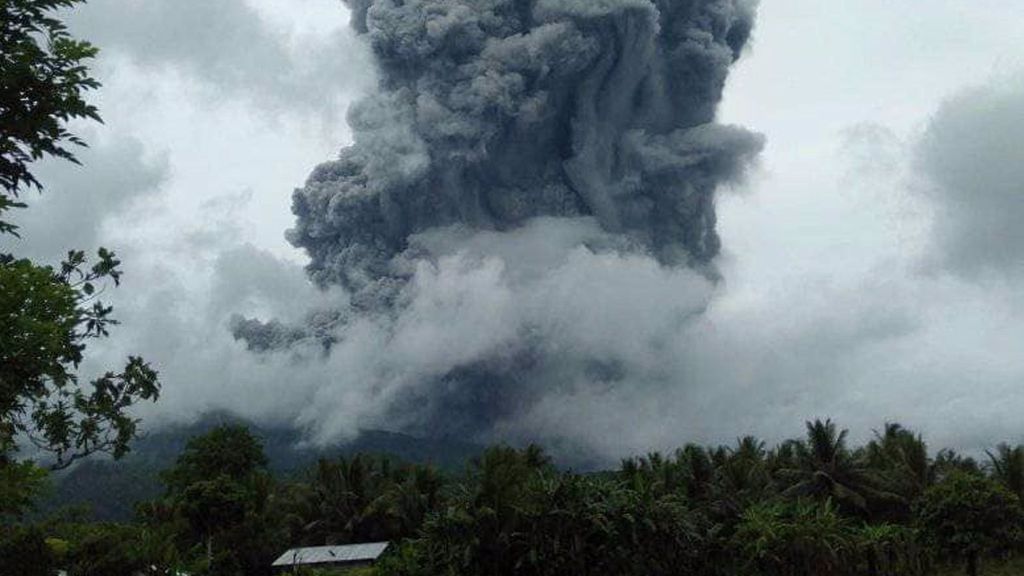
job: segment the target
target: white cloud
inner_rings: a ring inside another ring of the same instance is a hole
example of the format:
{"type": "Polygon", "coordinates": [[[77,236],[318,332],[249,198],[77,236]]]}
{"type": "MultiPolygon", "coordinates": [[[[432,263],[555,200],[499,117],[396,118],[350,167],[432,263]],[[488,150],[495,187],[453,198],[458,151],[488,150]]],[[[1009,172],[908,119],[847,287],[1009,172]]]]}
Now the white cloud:
{"type": "Polygon", "coordinates": [[[139,66],[161,70],[175,69],[213,89],[211,101],[227,97],[240,98],[265,108],[272,113],[293,113],[306,110],[317,113],[321,121],[340,122],[341,100],[357,93],[372,81],[367,51],[344,26],[349,16],[340,2],[328,3],[324,0],[306,0],[291,3],[286,12],[280,2],[247,2],[243,0],[206,1],[202,0],[93,0],[68,16],[72,32],[100,46],[105,52],[126,57],[139,66]],[[315,23],[304,16],[317,15],[315,23]]]}

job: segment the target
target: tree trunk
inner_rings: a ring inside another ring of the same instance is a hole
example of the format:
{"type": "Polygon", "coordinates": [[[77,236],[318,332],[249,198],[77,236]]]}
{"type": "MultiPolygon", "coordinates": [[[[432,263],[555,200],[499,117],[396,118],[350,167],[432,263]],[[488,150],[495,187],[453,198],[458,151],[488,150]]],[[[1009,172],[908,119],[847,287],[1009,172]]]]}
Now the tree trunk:
{"type": "Polygon", "coordinates": [[[212,534],[207,536],[206,541],[206,557],[208,566],[212,565],[212,534]]]}

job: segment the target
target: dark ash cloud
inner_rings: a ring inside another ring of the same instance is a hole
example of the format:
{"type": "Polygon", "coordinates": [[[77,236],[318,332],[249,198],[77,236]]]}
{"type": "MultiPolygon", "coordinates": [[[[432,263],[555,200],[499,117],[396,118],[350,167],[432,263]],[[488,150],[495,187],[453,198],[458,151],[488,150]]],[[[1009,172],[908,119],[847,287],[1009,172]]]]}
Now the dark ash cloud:
{"type": "Polygon", "coordinates": [[[288,238],[312,256],[311,272],[320,283],[339,283],[352,290],[374,289],[375,284],[396,274],[390,261],[408,247],[408,236],[436,227],[460,223],[477,229],[508,230],[538,216],[593,216],[606,230],[631,236],[667,264],[706,264],[718,253],[720,242],[715,231],[714,190],[719,184],[736,178],[762,145],[760,138],[741,129],[712,123],[730,64],[741,54],[753,24],[754,4],[740,0],[579,2],[546,0],[528,2],[443,0],[398,2],[354,2],[353,26],[364,33],[372,47],[380,78],[379,90],[349,111],[356,144],[343,150],[338,160],[318,167],[293,202],[298,223],[288,238]]]}
{"type": "Polygon", "coordinates": [[[325,375],[299,419],[323,439],[367,426],[475,436],[529,436],[541,408],[553,414],[551,404],[606,393],[610,396],[650,393],[681,385],[679,372],[660,367],[684,340],[681,333],[705,311],[714,288],[714,259],[721,247],[716,228],[715,191],[722,184],[737,181],[762,147],[761,136],[714,121],[730,65],[742,55],[753,25],[756,4],[745,0],[351,0],[352,24],[373,50],[379,88],[349,111],[354,141],[336,160],[319,166],[293,198],[297,223],[288,238],[310,255],[309,275],[321,286],[341,286],[352,296],[351,304],[302,332],[283,324],[235,320],[236,335],[257,350],[320,348],[325,375]]]}

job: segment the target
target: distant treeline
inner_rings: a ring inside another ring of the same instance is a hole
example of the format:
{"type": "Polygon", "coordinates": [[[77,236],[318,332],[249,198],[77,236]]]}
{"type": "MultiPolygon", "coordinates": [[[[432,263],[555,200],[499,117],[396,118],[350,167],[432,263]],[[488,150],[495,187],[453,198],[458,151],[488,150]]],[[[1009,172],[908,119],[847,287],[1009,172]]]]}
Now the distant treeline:
{"type": "Polygon", "coordinates": [[[420,438],[392,432],[365,430],[353,439],[324,446],[310,446],[302,431],[290,426],[259,424],[226,412],[210,412],[191,423],[150,430],[133,442],[131,452],[121,459],[96,458],[87,460],[68,470],[52,475],[50,488],[37,503],[37,508],[28,518],[39,519],[60,509],[74,507],[84,510],[83,519],[91,521],[124,522],[133,520],[135,504],[153,499],[164,492],[159,472],[172,466],[191,438],[205,434],[220,426],[231,425],[248,427],[252,434],[259,437],[268,462],[267,469],[275,477],[281,479],[299,478],[322,458],[332,459],[363,454],[387,455],[395,460],[410,463],[430,462],[443,471],[461,471],[469,459],[482,453],[485,447],[452,437],[420,438]]]}
{"type": "Polygon", "coordinates": [[[721,447],[686,446],[669,455],[655,453],[623,461],[616,470],[582,475],[556,469],[540,447],[491,447],[459,473],[444,473],[431,466],[402,464],[385,457],[361,455],[320,461],[299,479],[279,480],[269,473],[261,441],[244,426],[226,424],[191,440],[172,466],[161,474],[164,495],[138,506],[131,523],[89,523],[67,512],[39,522],[7,522],[3,527],[0,556],[4,574],[51,574],[59,568],[72,575],[196,574],[255,576],[270,574],[272,561],[289,547],[389,540],[395,545],[369,573],[384,576],[621,575],[754,576],[878,576],[985,573],[984,567],[1011,561],[1024,547],[1024,447],[998,446],[980,462],[947,449],[932,454],[920,436],[896,424],[887,424],[865,446],[848,447],[846,433],[830,421],[807,422],[805,438],[770,447],[750,436],[721,447]]]}

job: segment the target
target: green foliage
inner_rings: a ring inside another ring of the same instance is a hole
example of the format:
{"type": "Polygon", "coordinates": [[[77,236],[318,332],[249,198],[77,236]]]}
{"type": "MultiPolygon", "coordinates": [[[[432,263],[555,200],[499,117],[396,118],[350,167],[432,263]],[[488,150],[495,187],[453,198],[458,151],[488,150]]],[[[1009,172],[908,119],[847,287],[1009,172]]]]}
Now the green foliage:
{"type": "Polygon", "coordinates": [[[47,536],[42,528],[34,526],[12,526],[0,524],[0,565],[3,569],[3,574],[8,574],[22,576],[52,576],[57,564],[57,559],[53,550],[46,540],[47,536]]]}
{"type": "MultiPolygon", "coordinates": [[[[298,569],[297,574],[363,574],[379,576],[512,576],[590,574],[641,576],[921,576],[944,573],[944,563],[954,561],[975,574],[983,559],[994,566],[1021,550],[1020,533],[1024,518],[1017,497],[1000,484],[1000,474],[993,464],[990,477],[949,452],[941,464],[929,458],[922,439],[897,425],[889,425],[864,447],[849,449],[837,427],[819,421],[808,426],[813,435],[768,449],[753,437],[726,447],[687,446],[667,457],[656,453],[624,461],[620,471],[580,475],[558,470],[539,448],[489,448],[459,477],[444,477],[431,467],[402,465],[389,459],[362,455],[320,462],[303,478],[277,482],[267,471],[261,440],[242,426],[221,426],[191,440],[165,477],[166,497],[139,507],[140,524],[84,524],[77,520],[46,523],[36,530],[48,547],[42,559],[73,574],[172,574],[175,570],[219,576],[270,575],[270,563],[289,547],[388,540],[392,549],[372,567],[353,569],[298,569]],[[846,487],[865,477],[864,507],[841,505],[831,498],[838,477],[846,487]],[[890,489],[913,514],[879,519],[875,513],[894,501],[879,487],[890,489]],[[814,485],[829,487],[798,496],[793,488],[815,476],[807,470],[820,470],[831,477],[814,485]]],[[[21,536],[14,545],[32,551],[40,540],[21,536]]]]}
{"type": "Polygon", "coordinates": [[[768,576],[802,575],[875,576],[883,574],[923,576],[930,573],[931,565],[926,550],[919,545],[917,533],[909,527],[890,524],[861,524],[852,518],[844,517],[830,501],[797,500],[799,501],[773,501],[756,504],[747,510],[733,537],[733,545],[743,559],[741,573],[768,576]]]}
{"type": "Polygon", "coordinates": [[[791,444],[793,450],[790,463],[778,473],[787,484],[786,495],[796,497],[811,497],[819,499],[830,499],[848,511],[866,516],[869,512],[869,498],[887,498],[879,478],[863,459],[857,457],[846,446],[847,431],[838,429],[831,420],[806,422],[807,441],[791,444]]]}
{"type": "Polygon", "coordinates": [[[1018,497],[993,480],[980,475],[960,472],[952,474],[926,491],[916,507],[916,515],[927,542],[936,549],[949,555],[961,557],[968,564],[968,574],[976,574],[978,559],[984,554],[1009,550],[1021,543],[1024,512],[1018,497]]]}
{"type": "Polygon", "coordinates": [[[423,522],[427,514],[438,506],[443,480],[437,470],[429,466],[396,466],[387,458],[357,455],[351,458],[321,459],[308,476],[307,482],[290,485],[288,507],[291,532],[297,541],[310,545],[389,540],[412,536],[423,522]]]}
{"type": "Polygon", "coordinates": [[[918,531],[910,526],[895,524],[884,524],[872,525],[868,524],[861,527],[855,535],[859,552],[859,560],[864,563],[864,573],[869,575],[888,574],[927,575],[933,572],[932,555],[928,549],[922,545],[918,531]]]}
{"type": "Polygon", "coordinates": [[[31,506],[46,484],[47,472],[37,466],[32,462],[9,462],[0,466],[0,521],[7,517],[16,517],[31,506]]]}
{"type": "Polygon", "coordinates": [[[992,477],[1020,499],[1024,497],[1024,446],[1012,447],[1004,443],[998,446],[995,454],[988,452],[991,463],[992,477]]]}
{"type": "Polygon", "coordinates": [[[57,566],[76,576],[134,576],[138,574],[164,574],[164,569],[178,569],[186,567],[172,544],[166,529],[155,530],[134,524],[118,524],[104,523],[86,524],[73,517],[45,521],[40,527],[52,536],[46,540],[58,560],[57,566]]]}
{"type": "MultiPolygon", "coordinates": [[[[6,0],[0,4],[0,37],[3,43],[0,55],[0,119],[0,193],[0,218],[6,210],[25,206],[15,200],[22,185],[42,188],[30,169],[30,164],[46,155],[77,162],[68,145],[83,146],[83,142],[67,130],[67,123],[74,119],[100,120],[97,109],[85,101],[85,93],[99,87],[99,83],[91,77],[85,63],[97,55],[97,49],[89,43],[72,38],[63,23],[52,15],[55,10],[72,8],[83,0],[6,0]]],[[[0,219],[0,233],[13,233],[16,227],[0,219]]]]}
{"type": "Polygon", "coordinates": [[[163,480],[171,494],[181,494],[194,484],[200,482],[211,481],[223,476],[231,481],[244,482],[254,474],[265,470],[267,463],[261,440],[252,434],[247,427],[236,425],[223,425],[215,428],[209,432],[190,440],[173,467],[163,474],[163,480]]]}
{"type": "Polygon", "coordinates": [[[981,474],[982,470],[978,463],[972,458],[963,456],[951,449],[942,449],[936,455],[932,463],[932,467],[934,471],[932,481],[939,481],[950,475],[958,473],[975,474],[981,474]]]}
{"type": "Polygon", "coordinates": [[[852,523],[840,515],[830,500],[820,503],[815,501],[771,502],[755,505],[745,512],[734,536],[734,540],[753,573],[765,575],[818,574],[823,576],[845,574],[845,569],[852,564],[856,550],[852,523]]]}
{"type": "MultiPolygon", "coordinates": [[[[80,385],[76,374],[89,340],[108,336],[108,328],[115,324],[111,308],[97,299],[109,283],[118,284],[121,273],[115,254],[100,248],[95,262],[88,262],[84,252],[72,250],[57,269],[7,254],[0,254],[0,515],[16,515],[27,509],[39,480],[30,466],[14,459],[18,439],[27,438],[53,458],[52,469],[66,468],[76,460],[99,451],[118,458],[124,455],[136,433],[137,423],[127,412],[139,400],[156,400],[159,390],[156,372],[140,358],[130,357],[122,370],[107,372],[86,386],[80,385]]],[[[81,0],[6,0],[0,3],[0,219],[12,209],[26,206],[17,200],[21,187],[43,188],[30,169],[33,162],[48,156],[78,162],[67,146],[85,144],[65,127],[73,119],[101,120],[95,108],[84,101],[84,93],[99,86],[83,64],[97,54],[94,46],[71,38],[62,22],[53,16],[54,11],[73,7],[81,0]]],[[[16,234],[16,227],[1,219],[0,234],[16,234]]]]}
{"type": "Polygon", "coordinates": [[[926,445],[921,437],[895,423],[887,423],[882,433],[876,432],[875,437],[863,450],[865,463],[883,480],[879,484],[884,485],[886,498],[876,498],[872,511],[875,516],[891,521],[908,521],[911,515],[910,506],[935,479],[936,471],[929,458],[926,445]]]}
{"type": "Polygon", "coordinates": [[[277,488],[266,470],[266,460],[260,440],[245,427],[226,424],[190,441],[174,466],[162,475],[167,488],[166,499],[139,509],[151,527],[172,526],[179,548],[194,564],[198,573],[225,576],[238,574],[255,575],[267,573],[285,533],[279,518],[283,515],[275,506],[277,488]]]}
{"type": "Polygon", "coordinates": [[[132,526],[99,526],[89,528],[85,534],[81,535],[72,548],[68,565],[72,573],[83,576],[132,576],[138,571],[146,569],[146,559],[137,548],[138,531],[132,526]]]}
{"type": "Polygon", "coordinates": [[[0,317],[7,319],[0,331],[0,455],[12,452],[16,434],[24,434],[40,448],[51,452],[55,458],[54,469],[65,468],[77,459],[96,452],[106,452],[118,457],[126,453],[136,432],[137,421],[127,415],[127,410],[139,400],[155,400],[160,392],[156,372],[140,358],[132,357],[121,371],[106,373],[86,387],[79,385],[76,369],[83,359],[88,340],[107,336],[109,327],[117,322],[110,317],[112,309],[96,299],[98,286],[109,279],[116,284],[120,277],[119,262],[111,252],[101,249],[98,261],[89,266],[83,252],[71,251],[59,270],[8,257],[0,257],[0,317]]]}
{"type": "Polygon", "coordinates": [[[690,510],[681,494],[640,494],[613,477],[581,476],[553,471],[536,448],[520,451],[499,447],[487,451],[474,465],[468,486],[456,493],[438,513],[428,517],[420,537],[385,561],[378,570],[383,574],[624,574],[650,575],[699,573],[707,564],[706,525],[704,518],[690,510]]]}

